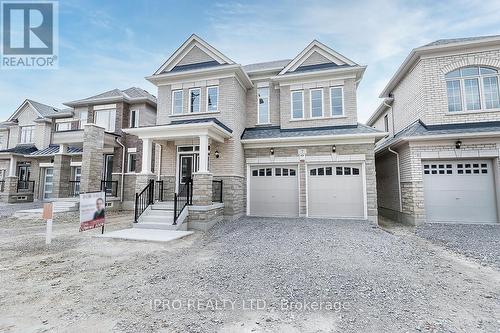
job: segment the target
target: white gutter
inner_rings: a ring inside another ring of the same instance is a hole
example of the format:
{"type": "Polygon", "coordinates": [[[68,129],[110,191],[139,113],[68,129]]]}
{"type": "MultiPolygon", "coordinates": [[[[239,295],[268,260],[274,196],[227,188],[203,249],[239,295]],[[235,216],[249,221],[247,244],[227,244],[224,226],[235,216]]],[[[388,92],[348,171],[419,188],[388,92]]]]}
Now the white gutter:
{"type": "Polygon", "coordinates": [[[400,165],[400,158],[399,153],[393,150],[392,150],[389,146],[388,151],[396,155],[397,165],[398,185],[399,205],[399,211],[401,212],[403,211],[402,198],[401,180],[400,165]]]}
{"type": "Polygon", "coordinates": [[[123,202],[124,188],[124,184],[125,166],[125,157],[126,151],[125,147],[118,139],[118,137],[115,138],[115,139],[118,144],[122,147],[122,158],[121,177],[120,196],[120,202],[123,202]]]}
{"type": "Polygon", "coordinates": [[[349,139],[370,138],[383,138],[389,133],[383,132],[379,133],[367,133],[349,134],[327,135],[303,136],[298,136],[277,138],[255,139],[244,139],[240,141],[244,144],[257,143],[261,143],[284,142],[302,141],[333,140],[345,140],[349,139]]]}
{"type": "Polygon", "coordinates": [[[392,105],[387,104],[386,100],[384,99],[383,103],[389,110],[391,114],[392,122],[392,126],[393,132],[392,136],[396,135],[395,134],[394,116],[394,114],[392,109],[392,105]]]}

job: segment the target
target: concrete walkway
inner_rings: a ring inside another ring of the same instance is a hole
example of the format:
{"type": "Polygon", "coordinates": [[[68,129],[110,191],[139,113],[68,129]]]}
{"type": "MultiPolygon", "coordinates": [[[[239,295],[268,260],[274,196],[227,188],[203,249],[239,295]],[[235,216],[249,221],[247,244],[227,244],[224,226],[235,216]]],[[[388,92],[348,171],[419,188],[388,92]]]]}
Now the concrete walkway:
{"type": "Polygon", "coordinates": [[[109,232],[101,235],[96,235],[96,237],[109,238],[121,239],[126,240],[143,241],[160,242],[167,242],[179,239],[185,237],[194,233],[195,232],[189,231],[161,230],[155,229],[151,229],[129,228],[131,229],[126,229],[109,232]]]}

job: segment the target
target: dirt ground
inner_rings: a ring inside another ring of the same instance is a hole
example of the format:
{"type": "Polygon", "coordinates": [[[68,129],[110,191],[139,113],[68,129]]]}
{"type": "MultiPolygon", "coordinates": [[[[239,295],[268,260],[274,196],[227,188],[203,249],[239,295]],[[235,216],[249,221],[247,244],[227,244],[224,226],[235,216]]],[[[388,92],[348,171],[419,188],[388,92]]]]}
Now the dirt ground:
{"type": "MultiPolygon", "coordinates": [[[[291,219],[266,219],[248,218],[220,224],[205,234],[197,233],[184,239],[165,244],[102,239],[95,237],[101,230],[79,233],[76,214],[67,214],[54,220],[54,239],[52,245],[45,246],[44,222],[3,218],[0,225],[0,332],[500,332],[500,270],[482,265],[466,257],[411,234],[395,229],[388,232],[364,222],[291,219]],[[291,303],[303,305],[307,302],[323,302],[322,309],[290,307],[291,303]],[[288,308],[283,309],[283,299],[287,302],[288,308]]],[[[130,226],[131,216],[115,215],[108,218],[107,231],[130,226]]]]}

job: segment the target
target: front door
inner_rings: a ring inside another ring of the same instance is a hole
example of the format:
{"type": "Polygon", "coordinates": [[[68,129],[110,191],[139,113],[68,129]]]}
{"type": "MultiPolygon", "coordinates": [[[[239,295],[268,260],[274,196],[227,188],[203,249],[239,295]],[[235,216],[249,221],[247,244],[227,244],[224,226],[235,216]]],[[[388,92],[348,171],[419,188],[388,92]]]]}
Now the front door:
{"type": "Polygon", "coordinates": [[[44,177],[43,197],[43,199],[48,199],[52,198],[53,186],[53,168],[45,168],[44,177]]]}
{"type": "Polygon", "coordinates": [[[81,167],[75,167],[74,170],[74,181],[75,181],[74,185],[74,189],[73,194],[76,195],[74,196],[79,195],[80,191],[81,172],[81,167]]]}
{"type": "Polygon", "coordinates": [[[113,189],[112,190],[112,185],[111,180],[112,182],[113,162],[113,155],[105,155],[104,158],[104,172],[103,179],[105,182],[105,190],[107,194],[111,194],[113,189]]]}
{"type": "Polygon", "coordinates": [[[23,164],[18,167],[18,174],[19,178],[18,189],[21,190],[28,190],[29,186],[28,180],[29,181],[30,180],[31,170],[31,166],[28,164],[23,164]]]}
{"type": "Polygon", "coordinates": [[[187,180],[192,178],[192,174],[198,170],[199,154],[183,154],[179,156],[179,185],[184,184],[188,181],[187,180]]]}

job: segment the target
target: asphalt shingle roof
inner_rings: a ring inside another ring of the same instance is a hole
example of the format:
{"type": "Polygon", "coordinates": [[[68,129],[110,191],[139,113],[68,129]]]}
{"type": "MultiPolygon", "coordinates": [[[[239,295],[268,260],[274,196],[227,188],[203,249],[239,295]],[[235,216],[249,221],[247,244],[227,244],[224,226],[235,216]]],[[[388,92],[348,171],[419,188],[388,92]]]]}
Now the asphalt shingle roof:
{"type": "Polygon", "coordinates": [[[61,111],[60,110],[52,106],[51,106],[37,102],[33,100],[28,99],[28,102],[44,117],[49,116],[55,114],[56,114],[61,111]]]}
{"type": "Polygon", "coordinates": [[[435,46],[464,42],[473,41],[491,38],[500,37],[500,35],[491,35],[489,36],[478,36],[474,37],[458,38],[440,39],[430,43],[429,43],[423,46],[425,47],[431,46],[435,46]]]}
{"type": "Polygon", "coordinates": [[[183,65],[179,65],[172,68],[173,69],[169,72],[175,72],[189,70],[205,68],[226,66],[224,65],[226,64],[221,64],[214,60],[215,61],[212,61],[197,63],[183,65]]]}
{"type": "Polygon", "coordinates": [[[305,137],[312,136],[333,135],[357,134],[372,133],[381,133],[380,131],[362,124],[358,124],[356,125],[335,126],[321,127],[290,129],[283,129],[277,126],[250,128],[245,129],[241,138],[242,140],[257,139],[288,138],[289,137],[305,137]]]}
{"type": "Polygon", "coordinates": [[[391,145],[401,139],[406,138],[437,135],[456,134],[458,135],[468,133],[500,132],[500,121],[452,124],[434,125],[425,125],[422,121],[418,120],[405,128],[392,137],[388,139],[379,142],[376,149],[378,151],[391,145]]]}
{"type": "Polygon", "coordinates": [[[34,145],[19,145],[12,148],[3,150],[0,150],[0,153],[8,153],[24,155],[28,155],[38,150],[37,149],[34,145]]]}
{"type": "Polygon", "coordinates": [[[289,62],[290,63],[291,59],[284,59],[282,60],[270,61],[266,62],[256,63],[245,65],[244,64],[243,69],[247,72],[259,71],[278,68],[282,69],[287,66],[289,62]]]}
{"type": "Polygon", "coordinates": [[[189,119],[172,121],[170,124],[173,125],[179,124],[183,124],[202,123],[213,122],[232,134],[232,129],[227,126],[216,118],[201,118],[199,119],[189,119]]]}
{"type": "Polygon", "coordinates": [[[107,91],[103,93],[86,98],[80,100],[69,102],[68,104],[84,102],[91,102],[95,100],[104,99],[123,98],[134,99],[145,98],[150,100],[155,103],[157,102],[156,97],[145,90],[137,87],[133,87],[123,90],[115,89],[107,91]]]}

